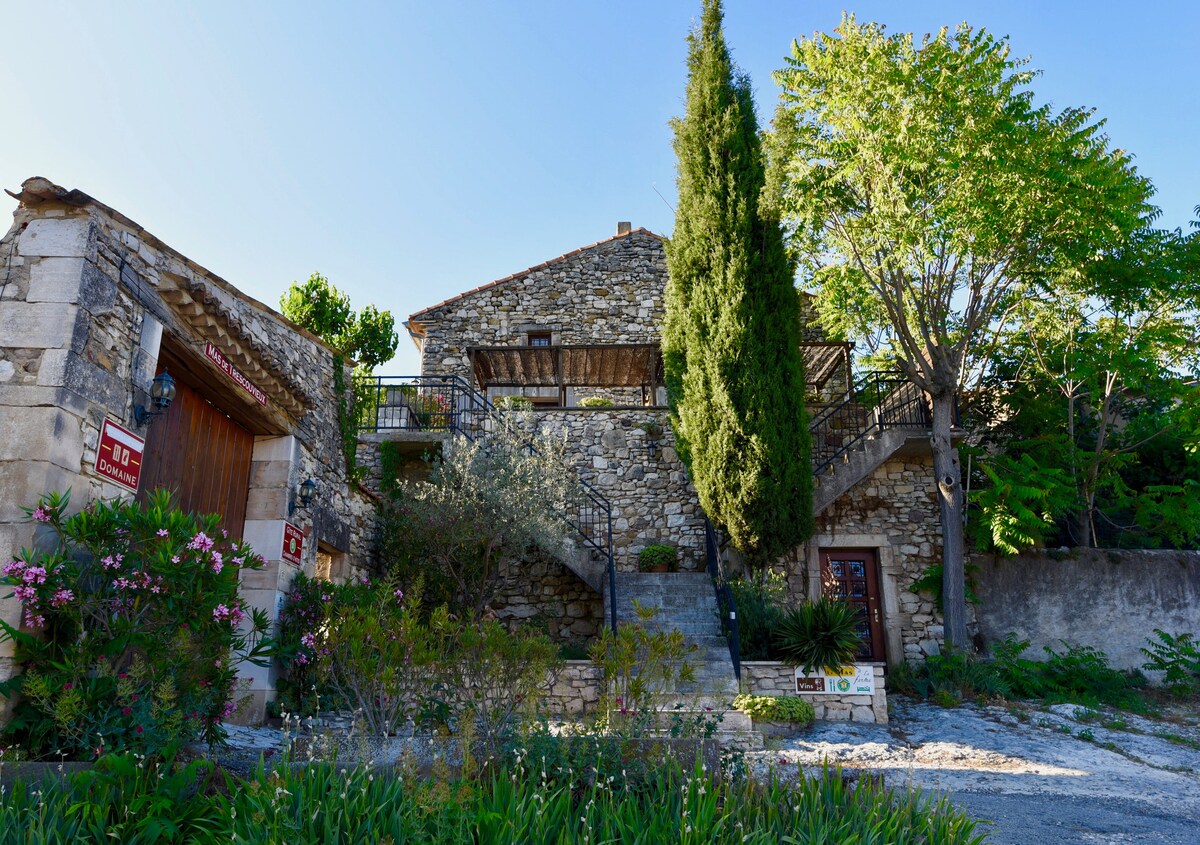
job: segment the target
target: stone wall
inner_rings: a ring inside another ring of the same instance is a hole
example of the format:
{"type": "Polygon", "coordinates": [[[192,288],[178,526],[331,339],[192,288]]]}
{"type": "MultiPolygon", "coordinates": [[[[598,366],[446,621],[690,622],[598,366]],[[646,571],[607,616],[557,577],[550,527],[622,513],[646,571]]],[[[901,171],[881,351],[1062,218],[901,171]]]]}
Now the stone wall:
{"type": "Polygon", "coordinates": [[[626,235],[614,237],[521,272],[413,315],[410,323],[421,325],[422,375],[457,374],[474,383],[466,351],[473,346],[524,345],[527,332],[550,331],[554,345],[601,343],[606,344],[657,343],[663,316],[662,297],[666,282],[666,264],[661,238],[640,228],[626,235]]]}
{"type": "Polygon", "coordinates": [[[1032,552],[1012,559],[980,554],[971,559],[978,569],[972,574],[981,603],[974,608],[979,633],[991,644],[1011,633],[1032,643],[1025,656],[1040,659],[1044,645],[1062,652],[1064,641],[1073,646],[1090,646],[1107,654],[1113,667],[1138,670],[1147,659],[1139,652],[1156,628],[1172,634],[1189,633],[1200,638],[1200,551],[1116,550],[1075,549],[1068,552],[1032,552]]]}
{"type": "MultiPolygon", "coordinates": [[[[144,435],[132,416],[135,404],[148,404],[148,390],[163,355],[172,354],[175,374],[254,435],[244,537],[269,562],[266,571],[249,573],[243,587],[248,602],[275,615],[278,599],[298,569],[280,561],[284,522],[289,520],[306,533],[303,568],[313,571],[319,543],[349,559],[345,571],[370,548],[370,499],[347,483],[334,386],[335,351],[167,245],[124,216],[78,191],[68,192],[37,179],[24,184],[12,227],[0,242],[0,486],[0,555],[7,559],[32,542],[33,530],[19,509],[47,491],[71,489],[75,510],[93,500],[131,496],[95,473],[100,428],[106,418],[144,435]],[[266,397],[263,405],[204,355],[209,341],[266,397]],[[288,514],[295,486],[308,477],[318,482],[315,506],[288,514]]],[[[259,706],[271,683],[266,671],[250,671],[259,706]]],[[[8,677],[12,645],[0,644],[0,677],[8,677]]],[[[0,615],[15,624],[19,605],[0,600],[0,615]]]]}
{"type": "Polygon", "coordinates": [[[568,460],[582,472],[583,476],[613,507],[613,540],[618,571],[636,571],[638,553],[649,544],[668,544],[679,548],[681,570],[698,570],[704,567],[704,521],[697,495],[674,448],[674,439],[663,409],[584,409],[533,411],[535,423],[545,436],[562,439],[568,460]],[[652,420],[661,430],[653,457],[649,454],[646,431],[638,426],[652,420]]]}
{"type": "Polygon", "coordinates": [[[562,718],[576,719],[586,714],[593,714],[597,709],[603,687],[603,670],[590,661],[584,660],[567,661],[558,674],[544,702],[549,715],[562,718]]]}
{"type": "Polygon", "coordinates": [[[532,554],[529,559],[510,565],[491,606],[500,619],[513,619],[544,627],[555,642],[586,642],[596,635],[603,623],[603,599],[563,564],[539,554],[532,554]]]}
{"type": "MultiPolygon", "coordinates": [[[[884,724],[888,721],[884,672],[883,665],[874,666],[874,679],[875,691],[873,695],[801,695],[803,699],[813,705],[818,720],[868,722],[884,724]]],[[[743,691],[757,695],[796,695],[794,667],[778,661],[749,661],[741,663],[743,691]]]]}

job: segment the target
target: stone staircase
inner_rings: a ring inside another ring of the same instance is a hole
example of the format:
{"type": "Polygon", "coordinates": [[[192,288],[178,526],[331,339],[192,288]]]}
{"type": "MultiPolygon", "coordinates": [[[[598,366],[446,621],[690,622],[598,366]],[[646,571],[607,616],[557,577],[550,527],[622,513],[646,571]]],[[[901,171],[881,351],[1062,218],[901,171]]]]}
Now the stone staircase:
{"type": "Polygon", "coordinates": [[[912,430],[886,429],[858,441],[823,472],[814,476],[813,515],[818,515],[838,498],[867,477],[886,461],[902,449],[912,438],[923,437],[927,439],[927,435],[915,435],[912,430]]]}
{"type": "MultiPolygon", "coordinates": [[[[762,735],[755,731],[748,716],[732,708],[732,700],[739,692],[726,638],[721,630],[715,594],[707,573],[617,573],[617,625],[642,624],[650,630],[678,630],[696,650],[690,659],[695,671],[695,680],[668,692],[661,706],[667,720],[675,713],[685,718],[703,713],[712,713],[722,717],[717,737],[724,747],[762,748],[762,735]],[[656,609],[657,613],[650,622],[643,622],[634,608],[634,599],[643,607],[656,609]]],[[[610,597],[605,590],[605,619],[609,619],[610,597]]]]}

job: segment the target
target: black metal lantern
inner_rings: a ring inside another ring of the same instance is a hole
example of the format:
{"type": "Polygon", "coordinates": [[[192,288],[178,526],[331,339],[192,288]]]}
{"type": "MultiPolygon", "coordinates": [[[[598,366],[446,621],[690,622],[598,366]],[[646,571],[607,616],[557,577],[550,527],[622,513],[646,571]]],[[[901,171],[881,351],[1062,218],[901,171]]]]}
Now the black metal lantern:
{"type": "Polygon", "coordinates": [[[296,494],[290,499],[288,511],[290,517],[298,507],[307,508],[312,504],[315,497],[316,482],[310,478],[299,484],[296,490],[296,494]]]}
{"type": "Polygon", "coordinates": [[[153,410],[148,410],[145,406],[138,404],[134,406],[134,415],[136,424],[140,426],[145,425],[154,417],[164,414],[170,406],[176,395],[176,382],[165,369],[153,379],[149,393],[153,410]]]}
{"type": "Polygon", "coordinates": [[[316,484],[313,479],[309,478],[302,483],[299,487],[299,500],[300,506],[306,508],[310,506],[314,497],[316,488],[316,484]]]}

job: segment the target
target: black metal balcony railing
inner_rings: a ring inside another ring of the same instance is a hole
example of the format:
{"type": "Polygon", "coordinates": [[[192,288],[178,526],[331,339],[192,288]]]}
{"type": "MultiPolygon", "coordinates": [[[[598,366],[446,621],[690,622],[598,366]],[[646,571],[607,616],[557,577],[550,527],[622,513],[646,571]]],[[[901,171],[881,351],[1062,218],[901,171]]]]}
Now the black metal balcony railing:
{"type": "Polygon", "coordinates": [[[810,420],[810,427],[813,472],[819,475],[872,433],[892,428],[929,429],[931,425],[930,411],[920,388],[898,373],[870,372],[863,375],[845,398],[822,407],[810,420]]]}
{"type": "MultiPolygon", "coordinates": [[[[497,410],[487,397],[459,376],[373,376],[357,383],[359,431],[405,431],[443,433],[461,436],[472,442],[496,428],[498,423],[497,410]]],[[[606,563],[610,598],[610,624],[615,634],[617,619],[615,565],[612,536],[612,504],[576,471],[564,466],[564,472],[570,475],[566,500],[563,504],[563,517],[589,550],[599,554],[606,563]]],[[[524,446],[534,454],[538,451],[531,441],[524,446]]]]}

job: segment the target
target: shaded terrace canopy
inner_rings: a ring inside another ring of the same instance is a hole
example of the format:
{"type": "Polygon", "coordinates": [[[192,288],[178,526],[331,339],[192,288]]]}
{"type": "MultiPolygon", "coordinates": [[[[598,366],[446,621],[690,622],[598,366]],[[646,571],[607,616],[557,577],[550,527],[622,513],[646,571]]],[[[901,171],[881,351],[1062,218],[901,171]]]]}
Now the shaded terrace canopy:
{"type": "Polygon", "coordinates": [[[658,344],[609,344],[589,345],[477,347],[467,350],[476,380],[482,387],[656,387],[664,384],[662,356],[658,344]]]}
{"type": "MultiPolygon", "coordinates": [[[[467,351],[476,382],[482,387],[605,387],[652,388],[664,385],[663,360],[658,344],[594,344],[585,345],[473,347],[467,351]]],[[[812,343],[801,344],[805,365],[805,380],[809,387],[821,389],[840,368],[850,369],[850,343],[812,343]]]]}

